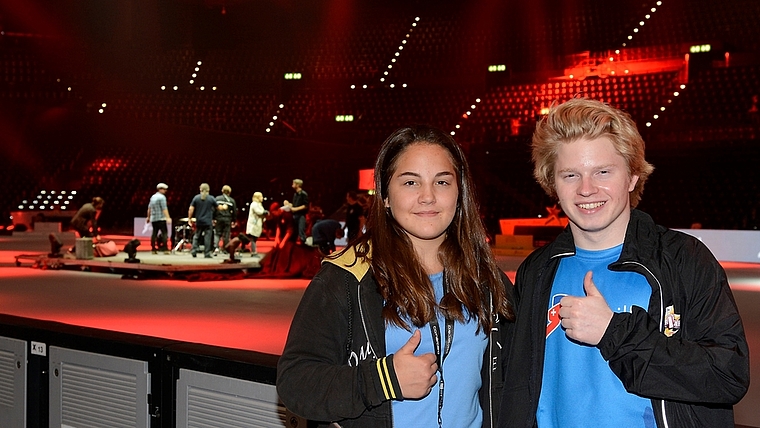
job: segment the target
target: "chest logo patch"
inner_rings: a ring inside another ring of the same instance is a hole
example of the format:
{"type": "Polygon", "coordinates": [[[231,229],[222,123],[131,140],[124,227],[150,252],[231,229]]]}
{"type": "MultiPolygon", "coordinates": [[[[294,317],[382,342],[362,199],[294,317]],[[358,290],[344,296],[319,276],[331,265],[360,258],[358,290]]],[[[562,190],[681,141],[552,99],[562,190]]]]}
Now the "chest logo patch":
{"type": "Polygon", "coordinates": [[[680,321],[681,315],[676,313],[673,305],[666,307],[665,314],[664,329],[664,333],[667,337],[671,337],[679,331],[680,327],[681,319],[680,321]]]}

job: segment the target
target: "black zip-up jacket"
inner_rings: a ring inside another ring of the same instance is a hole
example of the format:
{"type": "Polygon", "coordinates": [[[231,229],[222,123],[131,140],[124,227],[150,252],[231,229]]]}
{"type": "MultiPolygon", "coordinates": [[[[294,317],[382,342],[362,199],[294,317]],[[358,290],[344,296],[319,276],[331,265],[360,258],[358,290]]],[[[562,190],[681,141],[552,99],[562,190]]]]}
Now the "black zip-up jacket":
{"type": "MultiPolygon", "coordinates": [[[[656,225],[650,216],[633,209],[619,260],[609,266],[610,270],[636,272],[644,276],[653,288],[647,311],[634,306],[632,313],[615,313],[597,348],[628,392],[651,399],[658,427],[734,427],[733,406],[744,396],[749,385],[749,351],[742,324],[724,271],[707,248],[694,237],[656,225]],[[680,328],[666,330],[666,308],[671,307],[680,317],[680,328]]],[[[546,345],[546,317],[552,285],[561,259],[576,253],[572,234],[568,226],[555,241],[531,254],[518,269],[515,284],[517,311],[513,349],[509,356],[499,427],[535,427],[546,345]]]]}
{"type": "MultiPolygon", "coordinates": [[[[322,421],[319,426],[329,426],[373,428],[389,428],[393,426],[391,401],[403,398],[393,366],[393,355],[387,355],[385,347],[385,325],[381,313],[384,304],[368,263],[356,259],[353,251],[348,251],[336,260],[327,260],[307,288],[294,317],[283,353],[278,362],[277,375],[277,389],[280,399],[291,412],[313,421],[322,421]]],[[[501,355],[505,342],[504,336],[511,324],[497,317],[484,356],[480,396],[484,428],[494,427],[503,384],[501,355]]],[[[502,279],[511,302],[513,287],[508,278],[504,275],[502,279]]],[[[432,421],[438,416],[431,415],[432,421]]]]}
{"type": "MultiPolygon", "coordinates": [[[[644,276],[653,289],[647,311],[634,306],[631,313],[615,313],[597,348],[628,392],[651,399],[658,427],[734,427],[732,406],[744,396],[749,386],[749,366],[748,347],[742,323],[724,271],[709,250],[694,237],[656,225],[650,216],[633,209],[619,260],[609,266],[610,270],[636,272],[644,276]],[[671,307],[676,314],[680,314],[680,328],[667,329],[666,308],[671,307]]],[[[515,284],[517,315],[514,339],[515,350],[510,354],[505,374],[506,381],[499,422],[500,427],[535,427],[543,371],[548,303],[554,278],[561,259],[576,253],[573,238],[568,226],[554,242],[532,253],[518,269],[515,284]]]]}

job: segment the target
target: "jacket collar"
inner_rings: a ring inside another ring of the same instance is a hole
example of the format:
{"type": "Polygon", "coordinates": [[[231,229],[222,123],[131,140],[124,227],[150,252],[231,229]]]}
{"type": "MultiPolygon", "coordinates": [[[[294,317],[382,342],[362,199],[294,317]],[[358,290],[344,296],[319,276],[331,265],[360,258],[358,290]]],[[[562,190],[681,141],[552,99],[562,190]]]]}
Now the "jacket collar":
{"type": "Polygon", "coordinates": [[[323,260],[323,263],[331,263],[349,272],[359,281],[361,281],[370,269],[369,259],[371,256],[371,246],[368,256],[363,258],[357,258],[354,247],[348,247],[338,258],[330,258],[328,257],[323,260]]]}
{"type": "MultiPolygon", "coordinates": [[[[651,216],[637,209],[632,209],[630,219],[626,231],[620,261],[642,258],[641,255],[650,254],[654,254],[657,231],[657,228],[651,216]]],[[[560,234],[557,238],[550,252],[549,257],[574,255],[576,251],[573,237],[569,224],[560,234]]]]}

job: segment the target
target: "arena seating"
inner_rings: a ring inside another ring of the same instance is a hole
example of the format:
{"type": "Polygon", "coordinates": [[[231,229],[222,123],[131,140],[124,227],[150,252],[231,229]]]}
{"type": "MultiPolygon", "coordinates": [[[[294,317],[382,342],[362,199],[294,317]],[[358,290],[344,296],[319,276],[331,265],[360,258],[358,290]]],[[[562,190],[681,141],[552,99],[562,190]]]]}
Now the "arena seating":
{"type": "MultiPolygon", "coordinates": [[[[5,173],[0,182],[9,192],[1,209],[5,214],[42,188],[79,188],[80,203],[97,194],[108,201],[104,224],[114,228],[130,228],[132,217],[141,216],[157,181],[170,181],[169,203],[173,216],[181,217],[201,181],[212,183],[212,193],[227,183],[242,206],[256,190],[266,191],[273,200],[288,199],[290,178],[305,178],[307,190],[329,211],[340,205],[345,190],[355,187],[354,169],[370,167],[374,150],[395,127],[422,122],[453,132],[476,162],[483,209],[492,229],[497,218],[540,215],[551,202],[532,180],[528,150],[530,133],[545,108],[578,95],[599,99],[630,112],[644,135],[657,170],[641,204],[669,226],[687,227],[697,220],[707,227],[745,228],[758,199],[756,172],[758,125],[748,113],[752,95],[760,93],[759,4],[754,0],[739,0],[722,5],[704,0],[669,0],[652,12],[652,5],[635,2],[614,3],[588,0],[557,8],[515,5],[416,7],[413,3],[393,11],[381,8],[363,10],[351,24],[325,31],[321,22],[281,39],[238,39],[233,43],[182,43],[124,48],[135,64],[127,66],[78,67],[74,60],[53,62],[47,54],[54,41],[5,39],[0,42],[0,101],[8,134],[31,143],[11,147],[0,161],[5,173]],[[693,43],[713,43],[720,53],[685,70],[658,70],[654,67],[620,75],[591,75],[575,80],[562,74],[579,55],[597,62],[612,56],[619,62],[641,64],[682,58],[693,43]],[[502,74],[487,74],[488,65],[506,64],[502,74]],[[303,79],[284,80],[285,73],[299,73],[303,79]],[[639,29],[630,40],[626,37],[633,28],[639,29]],[[182,139],[194,141],[183,149],[182,139]],[[75,116],[77,126],[65,123],[75,116]]],[[[255,21],[245,34],[255,32],[255,24],[275,29],[275,24],[255,21]]]]}

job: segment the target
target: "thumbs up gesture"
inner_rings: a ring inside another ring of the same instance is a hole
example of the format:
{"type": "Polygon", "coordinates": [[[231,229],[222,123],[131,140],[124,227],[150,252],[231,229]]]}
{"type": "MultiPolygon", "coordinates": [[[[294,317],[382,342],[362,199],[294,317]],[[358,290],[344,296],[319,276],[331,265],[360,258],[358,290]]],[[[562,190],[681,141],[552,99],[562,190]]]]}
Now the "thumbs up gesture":
{"type": "Polygon", "coordinates": [[[394,354],[393,363],[397,378],[404,398],[413,399],[421,398],[429,394],[433,386],[437,380],[436,372],[438,368],[435,355],[431,353],[427,353],[417,356],[413,355],[421,340],[421,332],[416,330],[407,342],[394,354]]]}
{"type": "Polygon", "coordinates": [[[584,276],[584,289],[586,293],[585,297],[566,296],[560,300],[560,317],[562,326],[565,330],[567,337],[596,347],[603,336],[613,316],[613,312],[609,307],[604,297],[594,284],[591,270],[584,276]]]}

